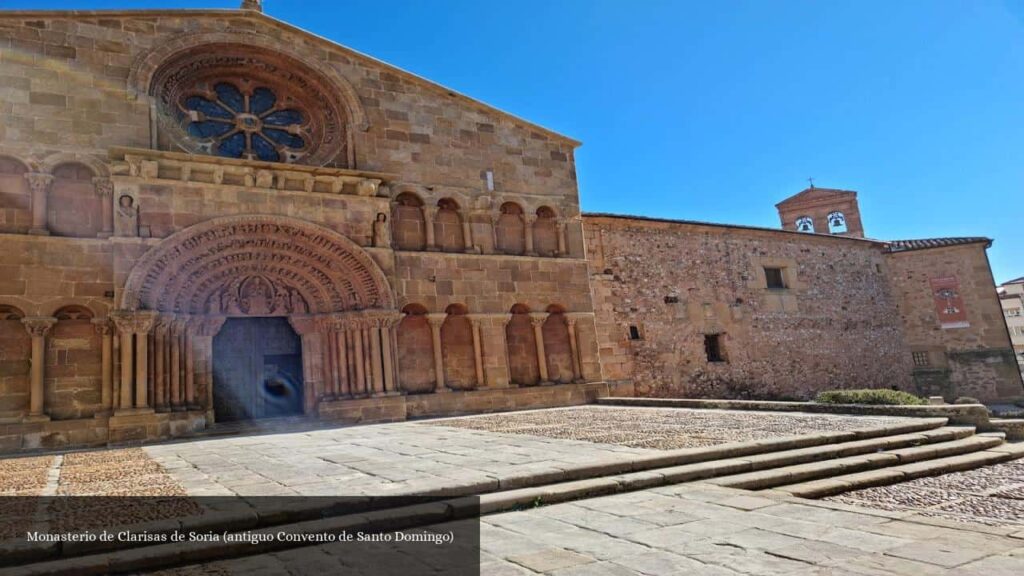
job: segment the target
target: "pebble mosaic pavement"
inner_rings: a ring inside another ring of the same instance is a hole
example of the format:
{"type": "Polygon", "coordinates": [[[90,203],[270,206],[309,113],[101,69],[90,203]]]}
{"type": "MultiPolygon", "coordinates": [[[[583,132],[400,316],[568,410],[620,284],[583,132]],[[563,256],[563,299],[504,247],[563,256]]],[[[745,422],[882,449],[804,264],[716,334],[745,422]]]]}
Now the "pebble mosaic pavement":
{"type": "Polygon", "coordinates": [[[899,484],[855,491],[828,498],[825,500],[867,508],[896,511],[913,510],[925,516],[960,522],[976,523],[992,526],[1024,526],[1024,459],[972,470],[919,479],[899,484]]]}
{"type": "Polygon", "coordinates": [[[520,434],[664,450],[706,447],[725,443],[748,441],[821,432],[861,430],[909,420],[903,418],[805,414],[793,413],[663,408],[585,407],[531,411],[465,417],[424,422],[418,425],[445,426],[510,434],[520,434]]]}

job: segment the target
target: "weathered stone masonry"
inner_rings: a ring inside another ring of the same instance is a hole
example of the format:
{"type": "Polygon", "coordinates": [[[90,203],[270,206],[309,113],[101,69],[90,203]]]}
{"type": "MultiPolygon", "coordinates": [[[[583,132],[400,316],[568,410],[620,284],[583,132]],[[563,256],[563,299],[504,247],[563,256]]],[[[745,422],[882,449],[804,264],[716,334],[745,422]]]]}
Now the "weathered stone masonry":
{"type": "MultiPolygon", "coordinates": [[[[991,277],[978,247],[953,248],[949,259],[927,249],[894,253],[890,244],[854,238],[580,215],[573,140],[247,9],[114,12],[0,12],[0,451],[144,440],[186,434],[219,420],[295,414],[358,422],[581,403],[611,394],[690,395],[805,397],[826,386],[882,386],[1006,398],[1020,393],[1020,382],[1004,380],[1001,339],[988,302],[991,277]],[[969,322],[956,333],[934,333],[930,310],[965,298],[969,322]]],[[[787,230],[804,215],[856,237],[863,232],[854,192],[809,190],[779,206],[787,230]]]]}

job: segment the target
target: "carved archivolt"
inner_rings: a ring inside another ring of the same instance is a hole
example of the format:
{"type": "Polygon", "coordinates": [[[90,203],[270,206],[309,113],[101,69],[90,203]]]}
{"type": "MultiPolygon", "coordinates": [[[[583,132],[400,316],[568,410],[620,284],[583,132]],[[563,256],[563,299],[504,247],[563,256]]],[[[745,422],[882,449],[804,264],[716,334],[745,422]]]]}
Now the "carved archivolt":
{"type": "Polygon", "coordinates": [[[144,255],[129,275],[121,300],[121,309],[140,309],[187,314],[279,316],[297,314],[314,314],[378,308],[393,309],[393,297],[385,275],[371,258],[356,244],[336,232],[304,221],[278,216],[240,216],[214,219],[191,227],[170,236],[144,255]]]}

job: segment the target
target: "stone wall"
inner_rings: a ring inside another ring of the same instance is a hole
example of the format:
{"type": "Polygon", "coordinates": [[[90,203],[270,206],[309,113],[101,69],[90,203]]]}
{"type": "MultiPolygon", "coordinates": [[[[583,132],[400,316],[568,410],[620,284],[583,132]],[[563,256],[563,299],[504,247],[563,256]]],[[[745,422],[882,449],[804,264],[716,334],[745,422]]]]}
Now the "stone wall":
{"type": "Polygon", "coordinates": [[[970,244],[891,253],[888,257],[892,280],[900,307],[900,318],[907,343],[916,361],[913,370],[915,383],[922,394],[944,395],[949,401],[963,395],[986,401],[1018,397],[1024,394],[1020,377],[986,253],[987,243],[982,241],[970,244]],[[939,316],[933,280],[956,279],[967,322],[946,322],[945,328],[939,316]]]}
{"type": "Polygon", "coordinates": [[[573,150],[577,143],[398,69],[250,11],[164,11],[48,14],[10,13],[0,14],[0,38],[7,44],[0,64],[4,98],[0,99],[0,140],[9,154],[41,160],[59,154],[104,159],[110,146],[149,147],[152,140],[150,98],[130,83],[149,71],[140,57],[152,50],[180,51],[205,42],[242,43],[291,57],[340,79],[351,93],[345,102],[356,103],[362,109],[349,112],[354,168],[400,173],[405,181],[449,186],[470,194],[487,186],[488,176],[495,193],[554,197],[567,206],[578,206],[573,150]]]}
{"type": "Polygon", "coordinates": [[[894,387],[911,389],[909,355],[903,343],[895,295],[890,287],[883,244],[868,241],[767,230],[601,216],[586,216],[585,229],[603,369],[607,380],[634,379],[638,396],[717,397],[772,399],[807,398],[821,390],[835,388],[894,387]],[[705,348],[705,336],[718,336],[725,362],[709,362],[705,348]],[[786,289],[767,289],[764,268],[781,268],[786,289]]]}

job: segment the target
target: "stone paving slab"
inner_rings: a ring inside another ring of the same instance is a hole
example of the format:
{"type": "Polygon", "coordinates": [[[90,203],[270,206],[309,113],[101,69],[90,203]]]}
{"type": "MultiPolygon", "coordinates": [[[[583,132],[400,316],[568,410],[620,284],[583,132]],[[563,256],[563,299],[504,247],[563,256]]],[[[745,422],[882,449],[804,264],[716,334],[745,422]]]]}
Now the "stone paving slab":
{"type": "MultiPolygon", "coordinates": [[[[703,575],[716,576],[757,575],[791,575],[996,576],[1024,574],[1024,539],[962,525],[951,527],[865,511],[837,504],[776,496],[766,497],[743,491],[700,484],[688,484],[591,499],[483,517],[481,527],[481,575],[520,575],[703,575]]],[[[331,544],[165,571],[165,576],[193,574],[313,574],[305,569],[305,558],[315,558],[317,571],[339,566],[348,551],[343,544],[331,544]]]]}

